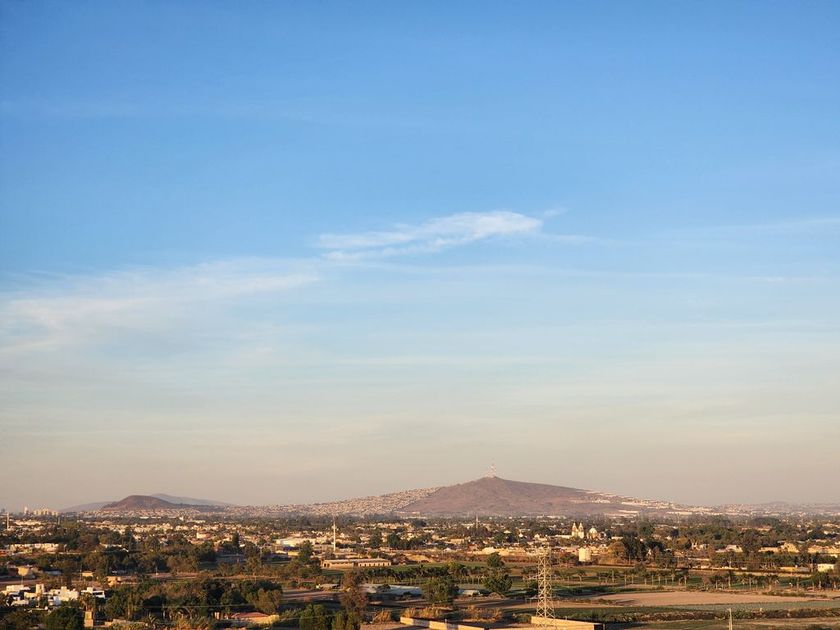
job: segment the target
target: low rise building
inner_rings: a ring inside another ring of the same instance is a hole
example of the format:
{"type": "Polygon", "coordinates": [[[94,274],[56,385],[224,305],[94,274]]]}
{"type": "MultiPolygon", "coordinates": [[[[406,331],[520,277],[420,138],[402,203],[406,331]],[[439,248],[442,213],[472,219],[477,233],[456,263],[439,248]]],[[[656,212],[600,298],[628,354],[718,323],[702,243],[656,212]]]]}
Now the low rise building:
{"type": "Polygon", "coordinates": [[[387,558],[335,558],[333,559],[325,559],[321,561],[321,567],[331,569],[373,568],[374,567],[387,567],[392,565],[392,561],[387,558]]]}

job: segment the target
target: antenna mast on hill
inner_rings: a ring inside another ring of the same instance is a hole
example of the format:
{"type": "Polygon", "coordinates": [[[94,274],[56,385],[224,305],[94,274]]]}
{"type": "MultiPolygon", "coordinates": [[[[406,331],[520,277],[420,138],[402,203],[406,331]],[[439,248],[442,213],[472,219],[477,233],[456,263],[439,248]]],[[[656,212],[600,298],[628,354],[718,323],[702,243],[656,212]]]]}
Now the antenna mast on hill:
{"type": "Polygon", "coordinates": [[[550,546],[538,551],[538,572],[537,576],[538,586],[538,599],[536,611],[536,616],[548,619],[555,619],[555,613],[553,605],[552,580],[552,573],[551,564],[552,558],[550,546]]]}

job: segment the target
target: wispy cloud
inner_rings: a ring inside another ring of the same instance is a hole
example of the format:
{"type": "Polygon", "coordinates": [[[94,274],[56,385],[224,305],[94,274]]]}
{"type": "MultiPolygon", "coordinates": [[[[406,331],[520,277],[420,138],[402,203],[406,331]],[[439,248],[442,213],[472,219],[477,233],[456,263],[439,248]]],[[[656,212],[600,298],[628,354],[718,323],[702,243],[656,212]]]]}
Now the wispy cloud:
{"type": "Polygon", "coordinates": [[[356,233],[334,233],[322,234],[318,240],[318,246],[329,251],[325,257],[335,260],[355,260],[434,252],[456,246],[469,244],[488,239],[538,234],[544,225],[541,219],[515,212],[504,210],[488,212],[466,212],[435,218],[420,224],[398,224],[387,230],[356,233]]]}
{"type": "MultiPolygon", "coordinates": [[[[264,295],[283,292],[318,281],[330,268],[329,262],[316,258],[293,260],[246,258],[175,267],[139,267],[87,275],[33,277],[21,284],[25,289],[0,291],[0,356],[70,347],[91,347],[141,336],[145,341],[159,336],[161,347],[167,343],[180,344],[194,331],[196,321],[208,321],[213,317],[223,318],[225,311],[244,308],[264,295]]],[[[387,230],[357,233],[323,234],[318,239],[318,246],[326,251],[326,261],[373,260],[414,253],[427,253],[486,240],[521,236],[544,237],[542,219],[511,211],[501,210],[489,212],[465,212],[431,219],[419,224],[398,224],[387,230]]]]}
{"type": "Polygon", "coordinates": [[[568,209],[561,207],[551,208],[546,210],[542,212],[542,218],[551,218],[563,215],[567,213],[568,209]]]}
{"type": "Polygon", "coordinates": [[[92,276],[69,277],[48,283],[40,288],[30,287],[26,292],[10,292],[0,296],[0,347],[9,349],[70,343],[117,328],[123,331],[152,329],[163,321],[188,316],[219,303],[239,300],[245,297],[284,291],[315,282],[319,277],[314,271],[294,268],[286,263],[261,259],[241,259],[215,262],[169,269],[139,268],[92,276]]]}

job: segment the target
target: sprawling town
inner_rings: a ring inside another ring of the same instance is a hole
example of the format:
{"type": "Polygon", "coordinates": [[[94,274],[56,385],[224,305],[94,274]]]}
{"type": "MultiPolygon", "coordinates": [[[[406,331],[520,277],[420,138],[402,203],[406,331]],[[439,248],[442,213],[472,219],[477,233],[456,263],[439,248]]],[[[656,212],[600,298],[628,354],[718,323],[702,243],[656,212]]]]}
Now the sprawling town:
{"type": "Polygon", "coordinates": [[[239,518],[223,513],[146,511],[71,513],[36,510],[4,515],[0,539],[0,586],[3,630],[22,629],[42,624],[56,629],[67,615],[77,615],[86,627],[155,628],[166,626],[212,628],[273,626],[325,630],[383,624],[434,627],[435,620],[476,628],[541,625],[545,616],[567,628],[634,627],[688,628],[701,623],[766,623],[813,629],[840,620],[840,520],[828,517],[741,517],[694,515],[677,518],[591,518],[587,520],[528,517],[419,518],[298,515],[281,518],[239,518]]]}

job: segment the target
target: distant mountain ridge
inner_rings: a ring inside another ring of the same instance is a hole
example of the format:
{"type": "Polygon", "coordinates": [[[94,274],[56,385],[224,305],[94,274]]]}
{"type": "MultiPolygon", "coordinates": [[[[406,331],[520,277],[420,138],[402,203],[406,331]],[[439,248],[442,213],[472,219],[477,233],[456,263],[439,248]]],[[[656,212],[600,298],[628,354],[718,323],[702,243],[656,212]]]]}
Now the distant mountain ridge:
{"type": "Polygon", "coordinates": [[[429,515],[441,515],[471,514],[491,516],[564,516],[583,513],[590,514],[613,512],[624,503],[620,497],[568,487],[508,480],[495,476],[488,476],[470,482],[443,487],[423,498],[403,507],[402,512],[429,515]]]}
{"type": "Polygon", "coordinates": [[[61,513],[84,512],[97,511],[103,509],[113,510],[134,509],[185,509],[189,507],[201,508],[216,507],[220,508],[233,507],[233,504],[213,500],[176,496],[160,493],[151,495],[130,495],[119,501],[112,500],[87,503],[61,509],[61,513]],[[156,504],[148,499],[156,499],[163,503],[156,503],[157,507],[151,508],[133,508],[129,506],[142,504],[151,505],[156,504]]]}
{"type": "Polygon", "coordinates": [[[832,514],[840,515],[840,504],[789,504],[781,502],[731,505],[711,507],[683,505],[667,501],[640,499],[564,486],[508,480],[492,475],[468,482],[447,486],[416,489],[322,503],[254,506],[238,506],[214,501],[162,494],[150,495],[131,495],[119,501],[92,503],[67,508],[61,512],[84,512],[101,511],[105,513],[126,514],[141,512],[214,512],[245,516],[312,515],[331,516],[342,515],[355,516],[388,515],[415,517],[460,517],[483,516],[516,517],[559,517],[663,515],[679,516],[713,514],[752,515],[768,515],[789,513],[832,514]]]}
{"type": "Polygon", "coordinates": [[[119,512],[138,511],[152,511],[176,509],[187,506],[170,502],[153,496],[141,495],[131,495],[121,500],[104,505],[99,511],[119,512]]]}
{"type": "Polygon", "coordinates": [[[617,495],[548,484],[513,481],[490,475],[473,481],[449,486],[422,489],[309,505],[280,505],[267,507],[270,512],[328,515],[355,515],[394,514],[406,516],[584,516],[588,515],[629,516],[640,514],[669,513],[677,514],[708,513],[708,508],[682,506],[666,501],[653,501],[623,497],[617,495]]]}
{"type": "Polygon", "coordinates": [[[221,507],[232,506],[235,504],[214,500],[170,495],[161,493],[157,493],[150,496],[167,501],[171,503],[186,505],[209,506],[216,506],[221,507]]]}
{"type": "Polygon", "coordinates": [[[705,508],[682,506],[666,501],[655,501],[625,497],[612,494],[556,485],[508,480],[494,475],[489,475],[473,481],[443,487],[416,501],[402,507],[400,513],[435,516],[475,515],[482,516],[562,516],[566,517],[599,515],[608,516],[625,516],[639,514],[690,512],[704,512],[705,508]]]}

